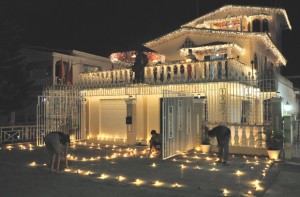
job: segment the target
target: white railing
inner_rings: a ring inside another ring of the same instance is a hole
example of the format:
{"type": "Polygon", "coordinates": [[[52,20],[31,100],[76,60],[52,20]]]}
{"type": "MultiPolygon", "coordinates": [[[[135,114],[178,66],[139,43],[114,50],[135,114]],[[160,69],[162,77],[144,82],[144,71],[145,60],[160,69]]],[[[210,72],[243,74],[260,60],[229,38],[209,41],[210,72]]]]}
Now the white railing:
{"type": "Polygon", "coordinates": [[[37,127],[36,125],[19,125],[17,126],[1,126],[0,129],[0,144],[5,143],[21,142],[26,141],[33,141],[36,139],[37,127]]]}
{"type": "MultiPolygon", "coordinates": [[[[230,146],[242,147],[261,148],[266,148],[265,139],[265,134],[263,134],[263,130],[264,130],[270,125],[264,125],[244,124],[225,124],[219,123],[223,125],[225,125],[231,129],[231,141],[230,146]]],[[[208,123],[209,129],[211,129],[219,124],[216,124],[208,123]]],[[[212,143],[213,145],[217,145],[217,141],[215,139],[212,143]]]]}
{"type": "MultiPolygon", "coordinates": [[[[186,83],[220,81],[255,81],[257,78],[256,70],[252,70],[250,66],[244,64],[234,59],[202,61],[191,63],[183,63],[179,62],[177,63],[161,64],[149,65],[144,68],[144,81],[148,84],[171,84],[186,83]]],[[[95,87],[118,86],[122,86],[133,83],[135,79],[135,73],[130,69],[119,69],[115,70],[112,70],[80,74],[80,85],[83,86],[95,87]]]]}
{"type": "Polygon", "coordinates": [[[150,84],[155,83],[183,83],[194,82],[217,81],[229,81],[227,80],[235,81],[239,81],[256,80],[256,71],[250,67],[236,60],[232,59],[228,59],[224,60],[201,61],[193,63],[178,63],[166,64],[147,66],[145,69],[145,81],[150,84]]]}

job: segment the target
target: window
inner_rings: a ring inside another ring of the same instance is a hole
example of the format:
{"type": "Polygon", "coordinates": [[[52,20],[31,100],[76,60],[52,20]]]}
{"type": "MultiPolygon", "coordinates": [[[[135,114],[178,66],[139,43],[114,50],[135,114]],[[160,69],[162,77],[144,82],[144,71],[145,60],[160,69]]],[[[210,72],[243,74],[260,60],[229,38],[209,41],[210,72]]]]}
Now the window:
{"type": "Polygon", "coordinates": [[[255,19],[252,24],[252,31],[255,32],[260,32],[261,28],[260,30],[260,24],[261,24],[259,19],[255,19]]]}
{"type": "Polygon", "coordinates": [[[241,119],[241,123],[246,123],[248,122],[248,118],[249,112],[250,102],[245,100],[243,100],[242,103],[242,108],[241,119]]]}
{"type": "Polygon", "coordinates": [[[262,31],[265,32],[269,32],[268,21],[267,19],[263,19],[262,24],[262,31]]]}

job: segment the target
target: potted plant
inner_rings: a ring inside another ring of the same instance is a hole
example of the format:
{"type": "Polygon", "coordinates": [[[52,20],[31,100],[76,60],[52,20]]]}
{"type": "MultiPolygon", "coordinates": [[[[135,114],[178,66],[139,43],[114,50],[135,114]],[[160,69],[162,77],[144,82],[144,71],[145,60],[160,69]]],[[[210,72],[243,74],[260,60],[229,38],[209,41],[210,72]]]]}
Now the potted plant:
{"type": "Polygon", "coordinates": [[[274,131],[267,131],[265,132],[266,140],[266,145],[268,154],[270,159],[278,160],[280,152],[283,147],[283,141],[284,139],[283,134],[282,132],[274,131]]]}
{"type": "Polygon", "coordinates": [[[211,147],[210,140],[210,139],[208,135],[209,130],[208,127],[205,127],[204,132],[202,137],[201,146],[200,144],[201,150],[203,153],[208,153],[210,150],[210,145],[211,147]]]}

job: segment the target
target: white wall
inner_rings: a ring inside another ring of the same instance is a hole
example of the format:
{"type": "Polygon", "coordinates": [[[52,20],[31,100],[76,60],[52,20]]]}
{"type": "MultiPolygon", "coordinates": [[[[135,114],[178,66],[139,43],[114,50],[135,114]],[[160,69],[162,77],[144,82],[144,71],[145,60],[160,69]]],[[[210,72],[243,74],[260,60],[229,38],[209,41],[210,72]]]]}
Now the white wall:
{"type": "Polygon", "coordinates": [[[289,102],[290,105],[291,103],[292,108],[290,113],[296,115],[299,113],[299,103],[297,102],[295,93],[293,89],[293,85],[292,82],[282,76],[279,76],[278,81],[278,86],[279,96],[283,98],[282,105],[282,113],[285,114],[284,105],[287,103],[285,102],[289,102]]]}

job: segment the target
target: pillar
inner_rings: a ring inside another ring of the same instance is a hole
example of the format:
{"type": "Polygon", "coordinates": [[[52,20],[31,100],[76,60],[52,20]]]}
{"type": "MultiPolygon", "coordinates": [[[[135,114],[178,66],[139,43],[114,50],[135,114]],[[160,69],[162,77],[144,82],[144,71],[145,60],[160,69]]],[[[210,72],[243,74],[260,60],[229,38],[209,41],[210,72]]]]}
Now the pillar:
{"type": "Polygon", "coordinates": [[[85,98],[82,98],[81,105],[81,122],[80,135],[75,137],[75,139],[86,139],[86,129],[87,131],[86,127],[87,125],[86,122],[87,124],[86,108],[86,104],[87,102],[85,98]]]}
{"type": "Polygon", "coordinates": [[[292,154],[293,136],[293,116],[289,115],[285,115],[283,118],[283,122],[284,138],[284,153],[285,159],[290,159],[292,158],[292,154]]]}
{"type": "Polygon", "coordinates": [[[126,122],[127,126],[127,145],[135,145],[136,143],[136,108],[136,99],[135,99],[130,98],[125,101],[126,102],[127,110],[126,122]]]}
{"type": "Polygon", "coordinates": [[[272,126],[272,130],[275,132],[281,132],[282,130],[283,125],[282,124],[282,115],[281,106],[282,98],[271,98],[271,108],[272,126]]]}

